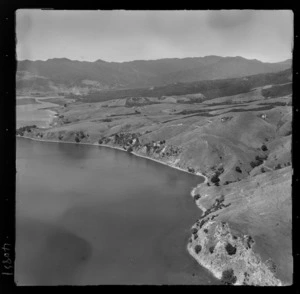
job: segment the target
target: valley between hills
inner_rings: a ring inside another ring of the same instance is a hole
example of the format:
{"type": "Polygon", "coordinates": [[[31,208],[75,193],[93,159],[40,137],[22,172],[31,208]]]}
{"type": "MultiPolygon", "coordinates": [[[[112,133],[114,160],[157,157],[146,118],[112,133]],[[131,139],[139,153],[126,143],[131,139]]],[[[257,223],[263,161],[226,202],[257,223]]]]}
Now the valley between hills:
{"type": "MultiPolygon", "coordinates": [[[[200,264],[209,270],[225,284],[244,285],[291,285],[293,281],[292,228],[292,160],[291,155],[292,133],[292,73],[289,69],[273,73],[263,73],[241,77],[159,86],[154,89],[111,90],[105,100],[105,92],[96,92],[92,96],[72,94],[49,96],[46,100],[59,106],[49,108],[57,113],[48,128],[41,128],[34,125],[25,125],[17,129],[17,135],[40,140],[91,144],[116,148],[141,156],[147,157],[194,174],[203,175],[206,181],[194,188],[191,195],[203,214],[191,227],[191,237],[188,241],[187,250],[200,264]]],[[[39,95],[29,88],[23,89],[20,85],[19,95],[25,95],[31,99],[39,95]]]]}

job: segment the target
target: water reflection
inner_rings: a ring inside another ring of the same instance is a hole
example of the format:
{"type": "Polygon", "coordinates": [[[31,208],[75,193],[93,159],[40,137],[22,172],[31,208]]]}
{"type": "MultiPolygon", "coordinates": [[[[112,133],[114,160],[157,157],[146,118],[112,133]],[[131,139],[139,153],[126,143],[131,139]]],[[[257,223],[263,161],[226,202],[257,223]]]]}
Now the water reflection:
{"type": "Polygon", "coordinates": [[[89,155],[91,150],[88,148],[93,146],[86,146],[74,144],[64,143],[57,143],[55,144],[57,151],[58,151],[64,155],[62,156],[64,156],[72,160],[79,160],[84,159],[89,155]]]}

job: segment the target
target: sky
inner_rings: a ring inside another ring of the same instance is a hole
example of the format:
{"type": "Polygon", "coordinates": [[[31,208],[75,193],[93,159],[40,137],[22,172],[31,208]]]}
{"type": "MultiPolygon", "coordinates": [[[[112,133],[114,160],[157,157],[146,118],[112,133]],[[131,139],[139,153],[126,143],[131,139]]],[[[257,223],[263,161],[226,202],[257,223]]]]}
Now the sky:
{"type": "Polygon", "coordinates": [[[118,62],[167,58],[201,57],[209,55],[228,56],[240,56],[250,59],[256,59],[266,62],[277,62],[292,58],[293,40],[293,12],[289,10],[218,10],[144,11],[113,10],[109,11],[88,11],[21,9],[16,12],[17,60],[44,60],[55,58],[67,58],[72,60],[89,61],[101,60],[118,62]]]}

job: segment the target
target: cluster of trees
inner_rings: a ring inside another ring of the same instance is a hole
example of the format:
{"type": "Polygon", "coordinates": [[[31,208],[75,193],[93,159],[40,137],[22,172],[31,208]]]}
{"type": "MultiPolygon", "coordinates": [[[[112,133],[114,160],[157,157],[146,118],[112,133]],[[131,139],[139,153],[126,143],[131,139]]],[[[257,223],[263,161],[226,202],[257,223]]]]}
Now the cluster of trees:
{"type": "Polygon", "coordinates": [[[246,238],[246,242],[247,248],[251,248],[252,246],[255,242],[253,238],[251,237],[253,236],[247,236],[246,238]]]}
{"type": "Polygon", "coordinates": [[[86,134],[81,130],[81,131],[76,132],[75,138],[75,142],[77,143],[82,142],[80,141],[87,137],[90,137],[88,136],[90,135],[86,134]]]}
{"type": "Polygon", "coordinates": [[[235,246],[234,246],[229,243],[227,243],[225,247],[226,251],[227,251],[228,255],[233,255],[235,254],[237,250],[235,246]]]}
{"type": "Polygon", "coordinates": [[[34,129],[38,128],[37,127],[36,125],[28,125],[30,126],[26,126],[20,127],[20,128],[16,130],[16,134],[22,136],[23,136],[25,132],[31,132],[33,128],[34,129]]]}
{"type": "Polygon", "coordinates": [[[140,145],[139,141],[140,133],[120,133],[114,135],[114,143],[120,145],[124,147],[127,146],[131,146],[133,143],[135,148],[136,147],[140,145]]]}
{"type": "MultiPolygon", "coordinates": [[[[202,93],[207,99],[211,99],[219,97],[234,95],[251,91],[252,88],[272,84],[281,84],[290,82],[289,77],[291,74],[291,70],[289,69],[284,71],[276,73],[271,73],[248,76],[247,79],[243,78],[218,79],[214,80],[205,80],[194,82],[181,83],[181,82],[169,84],[162,86],[158,86],[152,89],[146,88],[137,88],[114,90],[103,90],[95,92],[91,92],[86,95],[74,95],[72,94],[65,97],[79,100],[87,103],[105,101],[114,99],[118,99],[136,97],[156,97],[171,96],[191,94],[202,93]]],[[[287,92],[289,93],[292,91],[289,89],[282,88],[280,95],[287,92]]],[[[135,107],[138,103],[134,103],[134,99],[130,104],[135,107]]],[[[275,89],[276,94],[279,89],[275,89]]],[[[292,86],[285,86],[288,88],[292,86]]]]}
{"type": "Polygon", "coordinates": [[[115,135],[111,137],[103,137],[98,140],[98,143],[101,144],[106,144],[110,142],[112,142],[123,147],[123,149],[127,150],[129,153],[133,151],[133,148],[135,148],[139,146],[141,146],[139,139],[140,133],[120,133],[115,135]]]}
{"type": "Polygon", "coordinates": [[[287,163],[283,163],[281,166],[281,164],[277,164],[275,167],[275,170],[280,169],[284,167],[292,165],[291,164],[291,162],[285,162],[287,163]]]}
{"type": "Polygon", "coordinates": [[[206,210],[202,217],[204,218],[206,216],[211,213],[215,212],[220,209],[227,207],[231,205],[231,203],[226,204],[226,205],[223,203],[225,199],[224,195],[221,195],[221,197],[216,199],[212,206],[206,210]]]}
{"type": "MultiPolygon", "coordinates": [[[[153,141],[145,144],[144,146],[146,146],[147,153],[150,154],[151,152],[155,153],[159,153],[165,146],[166,141],[165,140],[161,140],[159,141],[153,141]]],[[[173,150],[171,145],[168,149],[168,151],[164,152],[163,156],[166,155],[170,155],[172,154],[173,150]],[[169,154],[170,152],[171,154],[169,154]]]]}
{"type": "MultiPolygon", "coordinates": [[[[181,150],[179,147],[171,145],[169,145],[164,152],[163,156],[176,156],[180,154],[181,150]]],[[[164,141],[163,141],[164,143],[163,144],[166,142],[164,141]]]]}
{"type": "Polygon", "coordinates": [[[266,145],[264,143],[261,147],[261,150],[264,151],[268,151],[268,149],[266,145]]]}
{"type": "Polygon", "coordinates": [[[250,164],[251,167],[254,168],[261,165],[262,163],[263,165],[263,161],[267,159],[267,155],[263,155],[265,156],[257,156],[255,157],[255,161],[251,161],[250,164]]]}
{"type": "Polygon", "coordinates": [[[191,234],[195,234],[199,231],[195,228],[192,228],[191,232],[193,233],[191,234]]]}
{"type": "Polygon", "coordinates": [[[201,199],[199,198],[201,197],[200,194],[196,194],[194,197],[195,200],[201,199]]]}
{"type": "Polygon", "coordinates": [[[104,144],[110,143],[109,142],[113,139],[108,137],[107,137],[103,137],[98,140],[98,144],[101,144],[99,145],[104,144]]]}
{"type": "Polygon", "coordinates": [[[198,244],[199,245],[196,245],[194,249],[196,254],[200,253],[202,249],[202,246],[198,244]]]}
{"type": "MultiPolygon", "coordinates": [[[[166,140],[152,141],[145,144],[142,144],[138,138],[143,134],[137,133],[122,133],[114,134],[114,136],[108,137],[103,137],[99,139],[98,144],[106,144],[113,140],[113,143],[122,146],[126,150],[130,152],[135,148],[141,148],[146,147],[146,151],[148,155],[152,153],[160,153],[164,148],[164,152],[160,154],[164,157],[165,156],[177,156],[182,151],[179,147],[171,145],[166,145],[166,140]]],[[[188,171],[195,174],[195,169],[188,167],[188,171]]],[[[152,131],[146,131],[146,133],[150,133],[152,131]]]]}
{"type": "Polygon", "coordinates": [[[281,85],[277,85],[273,86],[272,87],[267,89],[263,89],[261,92],[264,97],[268,98],[272,98],[285,96],[291,94],[292,94],[292,83],[288,83],[290,84],[281,85]]]}
{"type": "Polygon", "coordinates": [[[215,246],[214,248],[214,246],[210,246],[209,248],[209,252],[212,254],[214,251],[215,246]]]}
{"type": "MultiPolygon", "coordinates": [[[[227,185],[234,182],[235,181],[225,181],[223,185],[227,185]]],[[[236,179],[236,181],[239,181],[241,179],[236,179]]]]}
{"type": "Polygon", "coordinates": [[[219,186],[219,182],[220,182],[219,176],[224,172],[224,168],[223,167],[219,167],[221,168],[218,168],[214,175],[211,178],[211,182],[215,184],[217,186],[219,186]]]}

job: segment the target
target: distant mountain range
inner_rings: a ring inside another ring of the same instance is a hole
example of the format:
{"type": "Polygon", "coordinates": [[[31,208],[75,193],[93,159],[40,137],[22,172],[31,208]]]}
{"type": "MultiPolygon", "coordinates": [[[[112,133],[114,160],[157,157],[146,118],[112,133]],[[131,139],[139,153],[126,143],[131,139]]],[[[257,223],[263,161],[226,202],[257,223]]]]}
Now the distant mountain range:
{"type": "Polygon", "coordinates": [[[66,58],[59,58],[49,59],[45,61],[34,61],[26,60],[18,62],[16,80],[17,94],[34,93],[61,93],[86,94],[103,90],[110,90],[161,86],[169,84],[191,82],[196,81],[242,77],[256,74],[277,72],[291,68],[292,63],[291,59],[282,62],[272,63],[265,63],[255,59],[251,60],[240,57],[233,57],[205,56],[207,57],[184,58],[182,59],[174,58],[154,60],[139,60],[119,63],[117,62],[107,62],[100,59],[94,62],[70,60],[66,58]]]}

